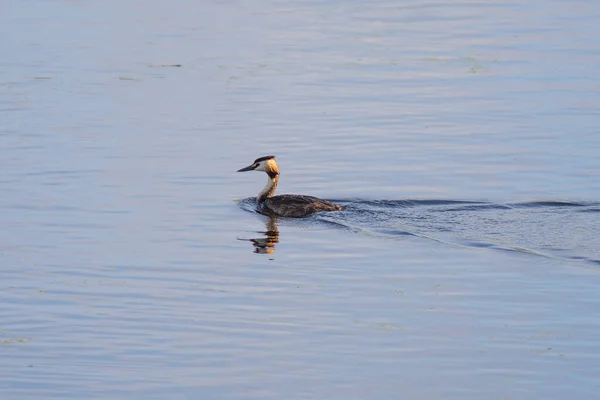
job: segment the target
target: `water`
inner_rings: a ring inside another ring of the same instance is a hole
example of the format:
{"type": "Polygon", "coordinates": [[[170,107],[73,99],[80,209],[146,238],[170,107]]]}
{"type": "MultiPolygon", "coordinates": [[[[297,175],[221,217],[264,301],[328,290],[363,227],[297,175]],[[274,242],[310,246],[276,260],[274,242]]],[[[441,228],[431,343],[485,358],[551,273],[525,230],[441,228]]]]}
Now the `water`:
{"type": "MultiPolygon", "coordinates": [[[[414,236],[457,246],[491,248],[498,250],[523,252],[543,257],[557,258],[563,261],[583,261],[600,265],[600,239],[595,234],[595,228],[600,221],[597,215],[600,211],[600,203],[532,202],[509,204],[439,200],[403,200],[395,201],[333,200],[344,205],[344,212],[322,213],[313,216],[310,225],[325,222],[355,233],[390,239],[406,236],[414,236]]],[[[266,240],[267,248],[274,251],[273,235],[277,237],[279,218],[265,218],[267,225],[264,238],[256,238],[266,240]]],[[[240,206],[247,211],[257,213],[256,198],[252,197],[240,201],[240,206]]],[[[257,250],[263,249],[260,242],[257,250]]]]}
{"type": "Polygon", "coordinates": [[[600,369],[598,297],[600,246],[600,157],[597,25],[600,7],[593,2],[371,2],[363,4],[299,1],[181,2],[172,3],[31,1],[5,3],[0,18],[0,173],[0,303],[0,393],[2,398],[347,398],[500,399],[597,398],[600,369]],[[347,210],[299,220],[272,220],[254,213],[250,198],[264,185],[264,174],[233,172],[266,154],[276,154],[282,173],[278,192],[309,194],[342,202],[347,210]]]}

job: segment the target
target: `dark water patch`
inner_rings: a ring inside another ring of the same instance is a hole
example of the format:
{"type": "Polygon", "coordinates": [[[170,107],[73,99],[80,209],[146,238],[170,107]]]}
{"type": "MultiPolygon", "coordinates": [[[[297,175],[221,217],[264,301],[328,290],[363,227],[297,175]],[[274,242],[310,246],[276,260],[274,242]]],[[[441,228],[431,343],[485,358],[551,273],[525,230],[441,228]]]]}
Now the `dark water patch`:
{"type": "Polygon", "coordinates": [[[362,207],[393,208],[408,208],[420,206],[442,206],[478,204],[489,204],[477,201],[452,200],[436,199],[399,199],[395,200],[385,199],[372,199],[350,198],[343,199],[327,199],[326,200],[346,206],[354,205],[358,205],[362,207]]]}
{"type": "Polygon", "coordinates": [[[586,213],[600,213],[600,208],[585,208],[587,209],[583,209],[577,210],[577,212],[586,213]]]}
{"type": "Polygon", "coordinates": [[[509,205],[515,208],[547,207],[584,207],[590,204],[576,202],[554,201],[534,201],[532,202],[513,203],[509,204],[509,205]]]}
{"type": "Polygon", "coordinates": [[[435,210],[441,212],[453,212],[474,211],[478,211],[501,210],[510,210],[512,207],[505,205],[489,203],[485,203],[481,204],[477,204],[451,208],[447,208],[435,210]]]}
{"type": "Polygon", "coordinates": [[[490,248],[495,247],[495,246],[489,243],[479,242],[472,241],[468,242],[463,242],[464,245],[470,247],[486,248],[490,248]]]}
{"type": "Polygon", "coordinates": [[[384,229],[382,230],[378,230],[377,232],[385,235],[396,236],[419,236],[407,231],[400,230],[384,229]]]}
{"type": "Polygon", "coordinates": [[[316,218],[318,221],[327,225],[334,226],[338,228],[349,232],[356,233],[360,232],[362,230],[345,223],[342,221],[331,218],[327,218],[325,215],[321,214],[322,215],[317,215],[316,218]]]}
{"type": "Polygon", "coordinates": [[[414,207],[415,205],[412,201],[408,200],[378,200],[370,199],[353,198],[349,199],[325,199],[337,204],[343,205],[346,208],[352,208],[356,209],[360,207],[364,209],[368,207],[375,208],[403,208],[414,207]]]}
{"type": "Polygon", "coordinates": [[[462,204],[482,204],[478,201],[458,200],[432,199],[428,200],[429,199],[422,199],[418,200],[405,200],[413,204],[429,206],[457,205],[462,204]]]}
{"type": "Polygon", "coordinates": [[[503,251],[519,253],[529,254],[538,256],[547,257],[546,255],[537,251],[525,248],[519,247],[510,247],[494,246],[494,248],[503,251]]]}
{"type": "Polygon", "coordinates": [[[155,68],[180,68],[184,66],[181,64],[149,64],[148,67],[155,68]]]}
{"type": "MultiPolygon", "coordinates": [[[[522,247],[518,247],[508,246],[504,244],[472,240],[461,240],[457,238],[451,238],[444,240],[436,240],[436,241],[447,244],[452,245],[458,245],[464,247],[478,249],[484,249],[507,252],[514,253],[520,253],[537,256],[548,257],[548,256],[538,251],[522,247]]],[[[427,238],[427,236],[422,235],[424,236],[418,235],[427,238]]]]}
{"type": "Polygon", "coordinates": [[[480,204],[480,202],[470,201],[454,200],[432,199],[431,200],[425,199],[413,200],[415,199],[404,199],[402,200],[356,200],[352,203],[358,203],[363,205],[394,208],[406,208],[420,206],[445,206],[467,204],[480,204]]]}
{"type": "Polygon", "coordinates": [[[408,208],[413,207],[417,204],[409,200],[364,200],[357,203],[364,206],[368,206],[382,208],[408,208]]]}

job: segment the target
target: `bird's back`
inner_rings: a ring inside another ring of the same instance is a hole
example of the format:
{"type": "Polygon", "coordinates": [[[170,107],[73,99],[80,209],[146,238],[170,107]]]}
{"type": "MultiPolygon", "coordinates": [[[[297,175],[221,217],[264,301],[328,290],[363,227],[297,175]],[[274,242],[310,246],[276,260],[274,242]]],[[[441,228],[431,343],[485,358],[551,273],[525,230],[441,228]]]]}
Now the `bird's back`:
{"type": "Polygon", "coordinates": [[[267,213],[285,217],[304,217],[320,211],[336,211],[341,210],[344,208],[326,200],[323,200],[312,196],[284,194],[268,198],[262,203],[263,210],[267,213]]]}

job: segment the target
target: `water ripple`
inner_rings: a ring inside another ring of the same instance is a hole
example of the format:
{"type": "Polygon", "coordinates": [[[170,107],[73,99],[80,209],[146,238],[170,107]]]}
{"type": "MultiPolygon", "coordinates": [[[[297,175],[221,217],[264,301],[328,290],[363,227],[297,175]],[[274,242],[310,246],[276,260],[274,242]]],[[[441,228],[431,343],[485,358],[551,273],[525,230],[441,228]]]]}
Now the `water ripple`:
{"type": "MultiPolygon", "coordinates": [[[[600,263],[600,240],[595,232],[600,224],[600,217],[594,217],[599,210],[596,202],[534,201],[502,204],[462,200],[421,199],[387,200],[333,199],[345,207],[343,212],[323,213],[310,217],[308,221],[328,223],[353,232],[392,238],[415,236],[448,244],[476,248],[481,248],[589,262],[596,264],[600,263]],[[593,217],[584,219],[576,217],[582,213],[590,213],[593,217]]],[[[240,207],[247,211],[256,212],[255,198],[248,198],[239,202],[240,207]]]]}

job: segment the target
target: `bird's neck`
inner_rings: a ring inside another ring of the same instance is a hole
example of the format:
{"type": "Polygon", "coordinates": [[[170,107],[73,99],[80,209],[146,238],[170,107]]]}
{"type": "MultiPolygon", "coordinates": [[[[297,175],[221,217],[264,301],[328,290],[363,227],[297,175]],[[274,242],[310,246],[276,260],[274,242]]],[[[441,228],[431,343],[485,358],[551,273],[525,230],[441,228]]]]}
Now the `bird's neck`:
{"type": "Polygon", "coordinates": [[[259,194],[257,200],[259,204],[263,202],[274,195],[276,189],[278,184],[279,174],[273,174],[268,176],[268,180],[267,183],[263,189],[259,194]]]}

